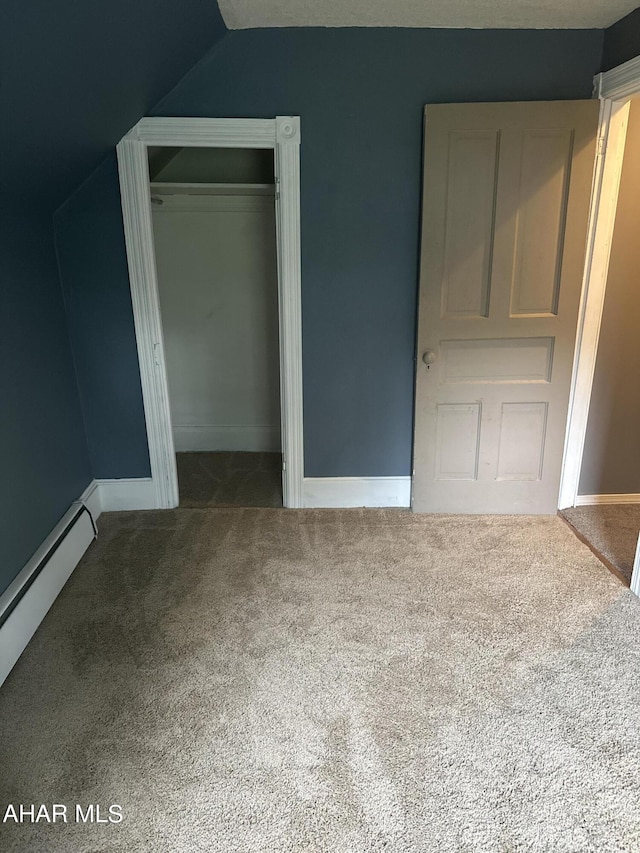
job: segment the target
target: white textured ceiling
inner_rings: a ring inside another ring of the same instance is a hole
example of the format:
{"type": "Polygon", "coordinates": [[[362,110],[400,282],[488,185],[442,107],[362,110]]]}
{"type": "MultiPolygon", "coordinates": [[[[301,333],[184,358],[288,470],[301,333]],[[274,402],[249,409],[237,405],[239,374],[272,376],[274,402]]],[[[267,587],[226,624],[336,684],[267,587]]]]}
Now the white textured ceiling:
{"type": "Polygon", "coordinates": [[[606,28],[636,8],[638,0],[219,0],[220,9],[228,29],[272,27],[347,27],[476,28],[606,28]]]}

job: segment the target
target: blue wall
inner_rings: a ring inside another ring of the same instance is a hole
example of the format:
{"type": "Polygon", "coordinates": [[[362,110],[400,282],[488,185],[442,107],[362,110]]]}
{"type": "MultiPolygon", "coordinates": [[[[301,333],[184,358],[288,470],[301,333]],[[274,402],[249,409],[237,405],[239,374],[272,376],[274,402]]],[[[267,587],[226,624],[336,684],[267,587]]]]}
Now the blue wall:
{"type": "Polygon", "coordinates": [[[21,204],[21,200],[14,196],[12,207],[0,190],[2,228],[0,294],[0,444],[2,450],[2,473],[0,477],[0,589],[1,593],[90,480],[90,469],[79,401],[58,278],[50,214],[21,204]]]}
{"type": "Polygon", "coordinates": [[[109,471],[109,477],[149,477],[150,469],[130,293],[128,286],[113,288],[113,281],[129,281],[124,239],[116,158],[114,151],[57,212],[54,218],[59,262],[73,350],[76,354],[76,365],[92,468],[96,477],[100,477],[102,471],[109,471]]]}
{"type": "MultiPolygon", "coordinates": [[[[427,102],[589,98],[593,75],[600,69],[602,31],[496,31],[369,29],[287,29],[230,32],[153,112],[157,115],[255,117],[300,114],[302,126],[302,250],[305,424],[305,472],[307,476],[407,475],[410,470],[413,410],[413,369],[419,236],[422,107],[427,102]]],[[[95,315],[94,296],[87,295],[84,308],[71,326],[89,323],[77,359],[94,366],[86,379],[85,412],[91,411],[90,444],[102,444],[97,477],[134,476],[146,471],[146,456],[141,450],[135,460],[123,435],[117,447],[91,437],[109,417],[115,397],[103,391],[138,373],[131,346],[129,363],[98,364],[99,353],[91,333],[101,334],[102,320],[95,315]]],[[[131,319],[124,305],[129,284],[119,261],[109,281],[105,275],[95,296],[109,320],[122,330],[131,319]]],[[[94,212],[83,206],[83,234],[104,218],[102,195],[96,194],[94,212]]],[[[139,437],[141,420],[139,402],[130,401],[129,433],[139,437]]],[[[94,287],[83,282],[83,264],[76,264],[72,277],[81,287],[94,287]]],[[[89,257],[85,259],[85,273],[93,268],[89,257]]]]}
{"type": "MultiPolygon", "coordinates": [[[[0,481],[0,592],[4,589],[92,478],[92,474],[55,250],[52,213],[105,156],[122,135],[157,101],[225,30],[213,0],[137,0],[133,4],[123,0],[57,0],[4,0],[0,45],[2,62],[0,162],[1,277],[0,300],[0,375],[2,474],[0,481]]],[[[116,449],[118,457],[127,457],[124,443],[116,449]]],[[[139,419],[141,409],[133,404],[131,416],[139,419]]],[[[106,394],[111,408],[114,395],[106,394]]],[[[116,261],[112,269],[121,277],[116,261]]]]}
{"type": "Polygon", "coordinates": [[[607,71],[635,57],[640,54],[640,7],[610,27],[605,31],[603,51],[602,70],[607,71]]]}

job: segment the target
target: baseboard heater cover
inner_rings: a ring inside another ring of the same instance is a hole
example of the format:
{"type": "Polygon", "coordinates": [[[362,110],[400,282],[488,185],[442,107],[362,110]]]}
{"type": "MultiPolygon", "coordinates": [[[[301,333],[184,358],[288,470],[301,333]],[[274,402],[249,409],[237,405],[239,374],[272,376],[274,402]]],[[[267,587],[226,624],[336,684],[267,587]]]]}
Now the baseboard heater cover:
{"type": "Polygon", "coordinates": [[[0,685],[2,684],[24,650],[83,555],[97,535],[97,530],[90,512],[83,503],[75,503],[69,510],[7,589],[0,597],[0,685]]]}

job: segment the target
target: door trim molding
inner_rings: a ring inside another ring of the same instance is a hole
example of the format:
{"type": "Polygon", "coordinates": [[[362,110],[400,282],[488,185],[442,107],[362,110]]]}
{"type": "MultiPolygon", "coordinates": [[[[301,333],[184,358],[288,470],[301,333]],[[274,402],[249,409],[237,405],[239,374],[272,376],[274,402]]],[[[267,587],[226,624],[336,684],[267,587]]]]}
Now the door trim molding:
{"type": "Polygon", "coordinates": [[[148,146],[261,148],[274,150],[276,193],[276,232],[278,277],[281,415],[283,466],[283,502],[285,507],[302,507],[303,495],[302,326],[301,319],[300,206],[300,117],[281,116],[269,119],[143,118],[125,135],[117,147],[125,239],[150,459],[151,477],[155,509],[178,506],[178,482],[170,414],[167,376],[154,251],[147,152],[148,146]]]}
{"type": "Polygon", "coordinates": [[[598,75],[594,79],[594,96],[602,99],[619,100],[625,100],[640,93],[640,55],[624,63],[598,75]]]}
{"type": "Polygon", "coordinates": [[[610,254],[624,153],[629,107],[628,100],[632,95],[640,93],[640,56],[594,78],[594,96],[600,99],[600,116],[598,132],[598,146],[594,170],[582,292],[578,321],[558,508],[563,509],[577,505],[579,487],[602,318],[603,314],[610,254]]]}

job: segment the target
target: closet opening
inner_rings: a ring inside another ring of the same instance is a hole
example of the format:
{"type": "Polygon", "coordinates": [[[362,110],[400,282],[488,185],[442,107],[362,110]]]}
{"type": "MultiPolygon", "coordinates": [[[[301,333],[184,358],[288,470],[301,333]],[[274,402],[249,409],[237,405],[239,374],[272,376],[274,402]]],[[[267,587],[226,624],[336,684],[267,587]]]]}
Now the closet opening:
{"type": "Polygon", "coordinates": [[[153,240],[171,423],[178,478],[180,507],[283,507],[278,280],[274,161],[274,149],[151,146],[147,147],[153,240]]]}

